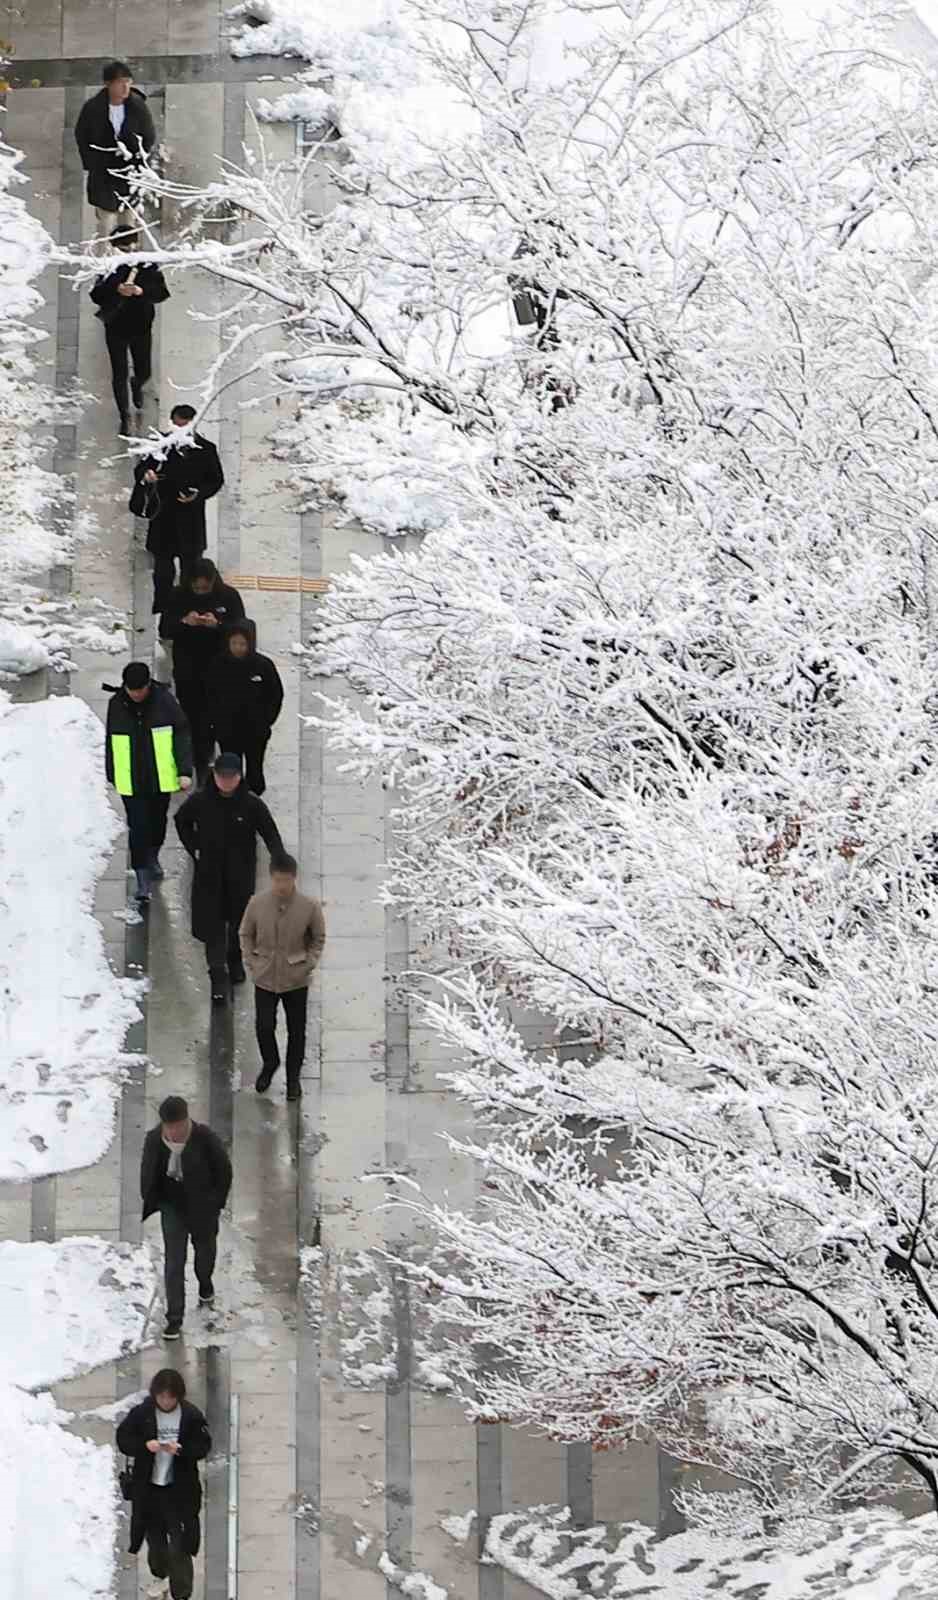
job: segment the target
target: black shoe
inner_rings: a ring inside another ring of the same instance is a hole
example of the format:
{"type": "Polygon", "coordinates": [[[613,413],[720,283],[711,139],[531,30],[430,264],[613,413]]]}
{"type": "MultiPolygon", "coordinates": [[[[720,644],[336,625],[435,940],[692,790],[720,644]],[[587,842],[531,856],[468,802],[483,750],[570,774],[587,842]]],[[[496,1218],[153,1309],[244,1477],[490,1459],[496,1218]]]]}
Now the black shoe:
{"type": "Polygon", "coordinates": [[[226,1003],[228,999],[228,988],[226,975],[224,971],[214,970],[210,972],[211,1000],[214,1005],[221,1005],[226,1003]]]}
{"type": "Polygon", "coordinates": [[[178,1339],[181,1335],[181,1321],[167,1319],[163,1335],[164,1340],[169,1341],[178,1339]]]}
{"type": "Polygon", "coordinates": [[[215,1297],[215,1293],[213,1285],[209,1284],[205,1286],[200,1286],[199,1293],[199,1304],[204,1307],[208,1307],[214,1305],[215,1297]]]}
{"type": "Polygon", "coordinates": [[[228,971],[230,980],[233,985],[238,985],[243,984],[246,980],[246,973],[241,959],[234,962],[229,962],[228,967],[228,971]]]}
{"type": "Polygon", "coordinates": [[[128,413],[121,413],[119,417],[119,425],[118,432],[120,436],[125,436],[129,434],[131,430],[130,425],[130,418],[128,413]]]}
{"type": "Polygon", "coordinates": [[[289,1102],[297,1102],[301,1097],[301,1087],[299,1081],[288,1081],[286,1093],[286,1100],[289,1102]]]}
{"type": "Polygon", "coordinates": [[[263,1068],[255,1082],[255,1088],[257,1093],[263,1093],[269,1088],[273,1078],[275,1069],[263,1068]]]}
{"type": "Polygon", "coordinates": [[[144,402],[143,387],[132,382],[131,389],[132,400],[135,410],[140,411],[143,409],[144,402]]]}

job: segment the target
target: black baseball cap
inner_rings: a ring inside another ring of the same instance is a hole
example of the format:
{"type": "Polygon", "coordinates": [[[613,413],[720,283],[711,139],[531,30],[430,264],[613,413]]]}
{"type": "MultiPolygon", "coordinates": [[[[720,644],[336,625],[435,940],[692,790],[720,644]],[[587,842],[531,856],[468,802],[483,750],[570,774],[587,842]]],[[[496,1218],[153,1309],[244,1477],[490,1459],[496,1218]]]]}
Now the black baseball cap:
{"type": "Polygon", "coordinates": [[[213,766],[214,772],[222,776],[231,775],[241,775],[242,769],[241,757],[236,754],[223,752],[216,757],[213,766]]]}
{"type": "Polygon", "coordinates": [[[124,667],[122,674],[123,685],[129,690],[138,690],[148,685],[151,680],[150,668],[143,662],[131,662],[124,667]]]}

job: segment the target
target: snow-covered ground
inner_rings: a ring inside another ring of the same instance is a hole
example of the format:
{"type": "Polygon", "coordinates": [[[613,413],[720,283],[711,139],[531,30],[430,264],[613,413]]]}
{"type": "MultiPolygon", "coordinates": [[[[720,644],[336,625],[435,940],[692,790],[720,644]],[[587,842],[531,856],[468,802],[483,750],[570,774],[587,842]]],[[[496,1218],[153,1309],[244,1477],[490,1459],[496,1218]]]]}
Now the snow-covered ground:
{"type": "MultiPolygon", "coordinates": [[[[92,909],[95,882],[119,830],[103,779],[102,727],[87,705],[68,696],[17,707],[0,694],[0,1180],[22,1180],[92,1164],[112,1139],[125,1031],[137,1014],[134,985],[112,975],[92,909]]],[[[142,1343],[155,1285],[148,1250],[77,1237],[56,1244],[0,1242],[0,1592],[5,1600],[94,1600],[112,1594],[116,1513],[113,1452],[68,1433],[50,1395],[30,1392],[121,1356],[142,1343]]]]}
{"type": "Polygon", "coordinates": [[[138,1014],[134,983],[115,977],[107,964],[101,932],[92,914],[94,885],[120,827],[107,798],[103,769],[101,724],[84,702],[65,696],[17,708],[0,694],[0,880],[3,900],[0,935],[0,1180],[24,1180],[87,1165],[99,1159],[111,1141],[124,1059],[121,1053],[126,1030],[138,1014]]]}
{"type": "MultiPolygon", "coordinates": [[[[573,1533],[567,1513],[538,1507],[493,1518],[487,1534],[484,1560],[497,1564],[552,1600],[570,1600],[584,1593],[615,1600],[698,1600],[717,1594],[725,1600],[892,1600],[906,1600],[938,1594],[938,1556],[933,1515],[909,1521],[893,1511],[873,1509],[847,1515],[832,1533],[816,1528],[792,1532],[790,1545],[716,1538],[694,1531],[656,1542],[653,1530],[640,1524],[613,1524],[573,1533]]],[[[471,1519],[448,1518],[444,1529],[461,1543],[470,1535],[471,1519]]]]}
{"type": "Polygon", "coordinates": [[[155,1286],[148,1250],[77,1237],[52,1244],[0,1243],[0,1591],[6,1600],[96,1600],[113,1592],[116,1502],[112,1451],[65,1431],[68,1414],[58,1410],[49,1394],[27,1392],[118,1357],[141,1343],[155,1286]]]}

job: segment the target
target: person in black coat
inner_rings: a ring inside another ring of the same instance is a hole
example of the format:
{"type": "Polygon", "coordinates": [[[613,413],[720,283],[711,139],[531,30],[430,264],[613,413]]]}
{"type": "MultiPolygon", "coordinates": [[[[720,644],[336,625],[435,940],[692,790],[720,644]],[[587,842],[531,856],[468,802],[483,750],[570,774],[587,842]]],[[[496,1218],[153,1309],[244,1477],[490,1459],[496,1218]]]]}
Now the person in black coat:
{"type": "Polygon", "coordinates": [[[145,1136],[141,1157],[140,1182],[143,1221],[159,1210],[164,1242],[164,1269],[167,1319],[164,1338],[178,1338],[185,1312],[185,1271],[188,1242],[191,1237],[201,1305],[211,1305],[214,1300],[214,1276],[219,1216],[225,1205],[232,1182],[232,1165],[223,1144],[211,1129],[190,1119],[186,1101],[178,1095],[169,1095],[159,1107],[160,1123],[145,1136]]]}
{"type": "Polygon", "coordinates": [[[114,785],[123,802],[128,824],[131,865],[136,875],[138,904],[149,903],[153,880],[164,877],[158,854],[164,842],[171,793],[190,788],[193,763],[189,722],[168,687],[153,681],[146,663],[133,662],[124,667],[121,686],[109,702],[106,721],[105,768],[107,783],[114,785]]]}
{"type": "Polygon", "coordinates": [[[263,760],[272,727],[280,713],[284,694],[282,681],[273,660],[257,652],[255,622],[245,619],[227,625],[222,646],[207,676],[207,703],[215,737],[221,750],[243,756],[245,763],[245,777],[249,789],[259,797],[265,791],[263,760]]]}
{"type": "MultiPolygon", "coordinates": [[[[159,267],[145,263],[123,264],[97,279],[90,292],[90,297],[98,306],[97,316],[103,322],[112,375],[112,388],[118,412],[120,434],[128,434],[130,425],[128,398],[129,361],[134,369],[129,388],[136,411],[143,407],[143,390],[152,372],[152,328],[156,305],[169,298],[169,291],[159,267]]],[[[121,252],[136,251],[139,241],[136,232],[117,229],[111,238],[112,244],[121,252]]]]}
{"type": "Polygon", "coordinates": [[[190,579],[172,591],[161,619],[159,631],[162,638],[172,641],[175,685],[178,698],[189,719],[192,730],[196,770],[201,782],[206,776],[214,741],[207,699],[207,675],[222,645],[225,625],[244,616],[244,604],[237,590],[223,583],[213,562],[203,557],[194,562],[190,579]]]}
{"type": "Polygon", "coordinates": [[[75,136],[83,167],[87,174],[87,199],[95,209],[100,235],[106,238],[118,221],[130,221],[130,214],[126,204],[130,190],[129,177],[156,145],[156,130],[143,93],[134,86],[131,69],[125,62],[111,61],[102,69],[103,88],[83,105],[76,123],[75,136]]]}
{"type": "Polygon", "coordinates": [[[254,892],[256,879],[256,841],[259,834],[271,855],[282,853],[283,845],[278,828],[264,802],[249,791],[241,776],[241,758],[227,751],[215,760],[213,774],[204,788],[189,796],[176,813],[175,824],[180,840],[195,863],[191,903],[192,935],[205,944],[213,1004],[222,1004],[227,1000],[226,969],[232,983],[242,983],[245,977],[238,932],[247,903],[254,892]]]}
{"type": "MultiPolygon", "coordinates": [[[[136,483],[130,509],[149,518],[146,548],[153,558],[153,614],[162,614],[169,602],[176,579],[175,562],[180,562],[179,582],[184,584],[191,578],[193,566],[207,546],[205,504],[223,488],[224,476],[215,444],[196,432],[189,442],[173,446],[164,458],[146,457],[135,468],[136,483]]],[[[186,428],[197,413],[190,405],[177,405],[169,415],[174,428],[186,428]]]]}
{"type": "Polygon", "coordinates": [[[117,1426],[116,1448],[131,1461],[132,1502],[129,1551],[136,1555],[146,1538],[150,1571],[157,1580],[169,1579],[171,1600],[190,1600],[193,1589],[193,1557],[199,1552],[202,1491],[197,1463],[209,1455],[212,1441],[203,1413],[186,1399],[186,1386],[181,1374],[173,1369],[162,1369],[151,1381],[148,1398],[131,1409],[117,1426]]]}

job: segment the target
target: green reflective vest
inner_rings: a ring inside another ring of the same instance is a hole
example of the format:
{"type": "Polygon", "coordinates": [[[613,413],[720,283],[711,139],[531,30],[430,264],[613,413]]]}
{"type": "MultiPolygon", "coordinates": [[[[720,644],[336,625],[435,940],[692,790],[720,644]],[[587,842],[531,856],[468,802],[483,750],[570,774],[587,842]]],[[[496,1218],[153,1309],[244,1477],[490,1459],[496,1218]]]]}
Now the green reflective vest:
{"type": "MultiPolygon", "coordinates": [[[[180,787],[173,745],[173,730],[170,725],[151,728],[150,732],[153,744],[158,787],[161,793],[175,793],[180,787]]],[[[131,738],[130,734],[111,734],[111,745],[115,788],[121,796],[132,796],[134,792],[133,781],[131,738]]]]}

